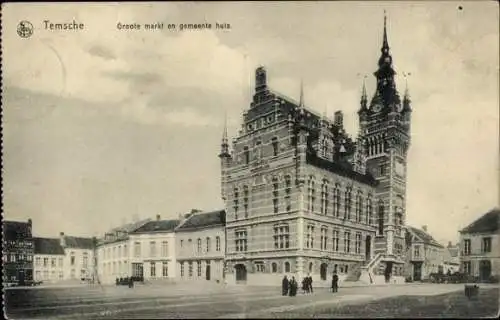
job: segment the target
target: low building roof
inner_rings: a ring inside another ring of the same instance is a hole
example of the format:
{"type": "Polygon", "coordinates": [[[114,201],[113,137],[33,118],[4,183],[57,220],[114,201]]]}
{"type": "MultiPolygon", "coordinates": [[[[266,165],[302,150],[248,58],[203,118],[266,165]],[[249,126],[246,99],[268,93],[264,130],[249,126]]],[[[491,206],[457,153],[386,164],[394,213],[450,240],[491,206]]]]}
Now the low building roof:
{"type": "Polygon", "coordinates": [[[140,233],[159,232],[163,232],[174,231],[175,228],[180,224],[180,220],[154,220],[156,221],[151,221],[145,224],[134,231],[130,233],[133,234],[140,233]]]}
{"type": "Polygon", "coordinates": [[[423,230],[410,226],[409,225],[409,230],[418,238],[422,240],[425,244],[429,244],[437,247],[444,248],[444,246],[434,239],[430,234],[423,230]]]}
{"type": "Polygon", "coordinates": [[[179,231],[185,231],[194,229],[198,229],[210,227],[225,226],[226,220],[226,214],[225,210],[215,210],[217,211],[203,212],[199,212],[195,213],[187,218],[177,229],[179,231]]]}
{"type": "Polygon", "coordinates": [[[499,230],[500,218],[500,208],[494,208],[486,213],[466,227],[459,232],[464,233],[480,233],[495,232],[499,230]]]}
{"type": "Polygon", "coordinates": [[[49,238],[35,237],[33,238],[34,244],[34,254],[55,255],[64,255],[65,253],[63,248],[60,243],[60,239],[56,238],[49,238]]]}
{"type": "Polygon", "coordinates": [[[91,238],[78,237],[68,236],[64,236],[65,241],[65,245],[67,248],[82,249],[93,249],[94,247],[94,240],[91,238]]]}

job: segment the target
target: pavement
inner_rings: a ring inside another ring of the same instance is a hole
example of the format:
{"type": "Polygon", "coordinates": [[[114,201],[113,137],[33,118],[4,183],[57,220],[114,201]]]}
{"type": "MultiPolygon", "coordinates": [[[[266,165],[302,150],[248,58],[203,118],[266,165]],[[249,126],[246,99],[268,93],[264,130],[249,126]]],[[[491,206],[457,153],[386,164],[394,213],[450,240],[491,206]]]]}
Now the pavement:
{"type": "Polygon", "coordinates": [[[235,318],[266,317],[277,314],[290,314],[301,309],[339,304],[353,304],[402,295],[436,295],[463,290],[464,284],[412,284],[402,285],[340,288],[338,293],[333,294],[326,289],[319,288],[312,294],[306,295],[299,292],[296,297],[281,296],[281,288],[267,287],[230,286],[201,283],[152,286],[138,286],[131,288],[124,286],[94,286],[67,288],[26,289],[6,290],[6,314],[11,319],[108,319],[125,318],[129,319],[182,318],[235,318]]]}

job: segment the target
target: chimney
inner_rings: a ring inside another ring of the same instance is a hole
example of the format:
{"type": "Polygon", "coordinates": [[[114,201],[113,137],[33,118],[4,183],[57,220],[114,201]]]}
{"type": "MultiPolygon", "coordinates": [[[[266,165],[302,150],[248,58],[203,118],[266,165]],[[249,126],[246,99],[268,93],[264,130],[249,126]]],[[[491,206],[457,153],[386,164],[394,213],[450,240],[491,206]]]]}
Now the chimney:
{"type": "Polygon", "coordinates": [[[427,225],[423,225],[422,228],[423,231],[426,232],[427,232],[427,225]]]}
{"type": "Polygon", "coordinates": [[[64,232],[60,232],[60,245],[63,247],[65,247],[66,243],[65,242],[65,236],[64,232]]]}
{"type": "Polygon", "coordinates": [[[32,218],[28,219],[28,225],[30,225],[31,227],[32,223],[32,219],[30,219],[32,218]]]}
{"type": "Polygon", "coordinates": [[[452,243],[450,240],[448,243],[448,248],[452,247],[452,243]]]}
{"type": "Polygon", "coordinates": [[[156,221],[160,221],[160,214],[157,214],[156,217],[156,221]]]}
{"type": "Polygon", "coordinates": [[[334,114],[334,124],[337,126],[343,127],[343,115],[342,111],[336,111],[334,114]]]}

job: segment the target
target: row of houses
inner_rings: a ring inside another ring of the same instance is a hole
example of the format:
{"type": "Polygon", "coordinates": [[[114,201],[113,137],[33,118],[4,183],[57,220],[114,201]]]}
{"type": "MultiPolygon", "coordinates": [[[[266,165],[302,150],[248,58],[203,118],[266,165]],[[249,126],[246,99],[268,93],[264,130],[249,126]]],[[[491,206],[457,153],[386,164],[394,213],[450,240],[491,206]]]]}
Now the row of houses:
{"type": "MultiPolygon", "coordinates": [[[[24,222],[8,221],[4,222],[4,243],[3,248],[4,282],[8,283],[37,281],[50,282],[73,281],[98,281],[102,283],[114,283],[118,278],[132,277],[138,280],[153,281],[165,281],[199,280],[221,282],[225,280],[225,261],[226,249],[225,210],[219,210],[208,212],[192,211],[175,219],[162,220],[159,214],[155,219],[147,219],[124,225],[110,230],[101,239],[68,236],[61,232],[58,238],[32,237],[32,221],[24,222]]],[[[445,247],[433,238],[427,231],[427,227],[417,228],[408,226],[406,240],[407,249],[405,269],[405,276],[415,281],[426,279],[433,273],[454,273],[458,271],[475,276],[483,281],[500,274],[500,243],[498,232],[500,209],[493,209],[460,231],[460,243],[454,244],[450,243],[445,247]]],[[[289,269],[273,266],[269,269],[274,273],[290,273],[289,269]]]]}

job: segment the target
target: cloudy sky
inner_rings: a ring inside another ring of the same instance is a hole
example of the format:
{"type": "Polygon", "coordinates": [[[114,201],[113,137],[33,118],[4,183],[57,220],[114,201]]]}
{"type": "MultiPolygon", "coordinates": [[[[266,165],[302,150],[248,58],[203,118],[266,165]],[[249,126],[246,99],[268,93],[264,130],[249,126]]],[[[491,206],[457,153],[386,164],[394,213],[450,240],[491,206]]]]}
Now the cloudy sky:
{"type": "Polygon", "coordinates": [[[5,218],[20,220],[33,219],[35,235],[56,236],[59,231],[82,236],[98,234],[134,217],[173,217],[192,208],[213,209],[221,207],[218,153],[224,113],[228,114],[231,136],[237,133],[242,112],[248,105],[253,85],[252,72],[260,64],[267,66],[270,85],[276,90],[298,99],[301,78],[304,82],[306,104],[320,113],[344,110],[348,130],[354,134],[357,128],[356,115],[363,76],[368,74],[367,87],[370,94],[374,91],[374,76],[382,39],[383,9],[387,10],[389,41],[398,77],[399,90],[404,92],[403,72],[411,72],[408,82],[413,102],[412,143],[409,155],[407,212],[409,223],[415,226],[428,225],[429,231],[442,241],[456,240],[458,230],[498,203],[498,81],[499,55],[498,8],[495,2],[358,2],[290,2],[107,4],[4,4],[2,17],[3,85],[3,195],[5,218]],[[179,31],[117,31],[116,23],[230,23],[231,30],[179,31]],[[44,29],[44,19],[57,24],[74,20],[86,24],[82,31],[52,31],[44,29]],[[32,37],[25,39],[17,36],[16,29],[19,20],[29,20],[35,29],[32,37]]]}

